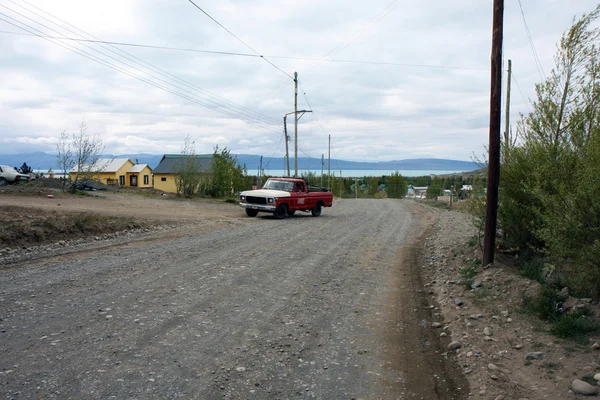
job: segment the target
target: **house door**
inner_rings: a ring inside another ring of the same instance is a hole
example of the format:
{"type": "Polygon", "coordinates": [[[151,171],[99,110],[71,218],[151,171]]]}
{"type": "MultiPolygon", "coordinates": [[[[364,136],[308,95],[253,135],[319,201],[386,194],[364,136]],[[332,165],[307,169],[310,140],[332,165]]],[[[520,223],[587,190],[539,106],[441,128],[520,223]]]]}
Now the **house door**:
{"type": "Polygon", "coordinates": [[[134,186],[133,187],[137,186],[137,179],[138,179],[137,175],[131,175],[130,178],[130,186],[134,186]]]}

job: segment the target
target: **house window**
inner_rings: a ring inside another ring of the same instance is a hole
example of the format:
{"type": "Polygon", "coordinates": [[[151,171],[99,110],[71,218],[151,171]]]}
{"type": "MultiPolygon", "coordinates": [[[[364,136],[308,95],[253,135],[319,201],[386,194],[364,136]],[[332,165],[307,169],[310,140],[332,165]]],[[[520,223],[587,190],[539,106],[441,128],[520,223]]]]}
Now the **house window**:
{"type": "Polygon", "coordinates": [[[149,177],[148,175],[144,175],[144,185],[147,185],[149,182],[149,177]]]}
{"type": "Polygon", "coordinates": [[[161,177],[161,181],[164,182],[166,182],[167,178],[166,180],[166,177],[161,177]]]}
{"type": "Polygon", "coordinates": [[[119,178],[119,184],[122,186],[126,185],[125,184],[125,177],[124,175],[120,175],[119,178]]]}

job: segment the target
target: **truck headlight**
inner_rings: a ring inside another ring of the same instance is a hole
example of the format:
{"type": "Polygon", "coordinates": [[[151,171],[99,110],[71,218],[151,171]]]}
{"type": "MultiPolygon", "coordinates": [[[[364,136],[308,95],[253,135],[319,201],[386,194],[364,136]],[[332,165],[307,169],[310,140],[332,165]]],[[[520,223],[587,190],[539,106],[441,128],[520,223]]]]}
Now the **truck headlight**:
{"type": "Polygon", "coordinates": [[[273,204],[274,202],[274,198],[268,198],[267,200],[269,204],[273,204]]]}
{"type": "Polygon", "coordinates": [[[240,198],[241,201],[244,202],[246,197],[245,195],[241,195],[240,198]]]}

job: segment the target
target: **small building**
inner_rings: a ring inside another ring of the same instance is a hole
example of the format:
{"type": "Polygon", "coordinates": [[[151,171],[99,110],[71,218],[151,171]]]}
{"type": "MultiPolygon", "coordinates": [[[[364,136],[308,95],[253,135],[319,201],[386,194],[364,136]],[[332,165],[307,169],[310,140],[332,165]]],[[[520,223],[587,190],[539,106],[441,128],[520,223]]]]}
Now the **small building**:
{"type": "MultiPolygon", "coordinates": [[[[129,186],[126,178],[127,172],[135,165],[129,158],[114,158],[112,159],[98,159],[94,165],[84,167],[85,175],[91,179],[93,179],[110,186],[129,186]]],[[[76,166],[70,172],[71,180],[74,180],[77,173],[76,166]]]]}
{"type": "Polygon", "coordinates": [[[146,164],[136,164],[129,169],[126,173],[126,180],[127,186],[133,187],[144,188],[153,188],[152,176],[153,170],[146,164]]]}
{"type": "MultiPolygon", "coordinates": [[[[177,154],[165,154],[158,165],[153,171],[154,177],[154,188],[166,192],[177,193],[177,188],[175,178],[179,173],[186,160],[192,156],[177,154]]],[[[213,158],[213,154],[204,154],[200,155],[195,155],[197,168],[199,173],[208,173],[211,171],[213,158]]]]}

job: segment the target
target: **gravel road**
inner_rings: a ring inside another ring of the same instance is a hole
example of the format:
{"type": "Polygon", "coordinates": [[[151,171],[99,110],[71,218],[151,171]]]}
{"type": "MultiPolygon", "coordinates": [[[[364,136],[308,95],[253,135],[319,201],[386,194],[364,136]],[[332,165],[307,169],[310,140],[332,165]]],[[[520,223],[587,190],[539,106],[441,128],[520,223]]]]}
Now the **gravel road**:
{"type": "Polygon", "coordinates": [[[223,224],[223,229],[196,233],[192,227],[183,237],[172,236],[128,246],[103,247],[101,251],[75,251],[69,255],[10,265],[0,271],[0,394],[1,398],[150,399],[268,399],[309,397],[323,399],[376,399],[464,399],[469,389],[438,336],[440,331],[429,328],[436,311],[423,292],[418,271],[422,236],[432,224],[435,215],[411,201],[381,200],[339,200],[318,219],[305,214],[279,220],[266,216],[251,224],[223,224]]]}

